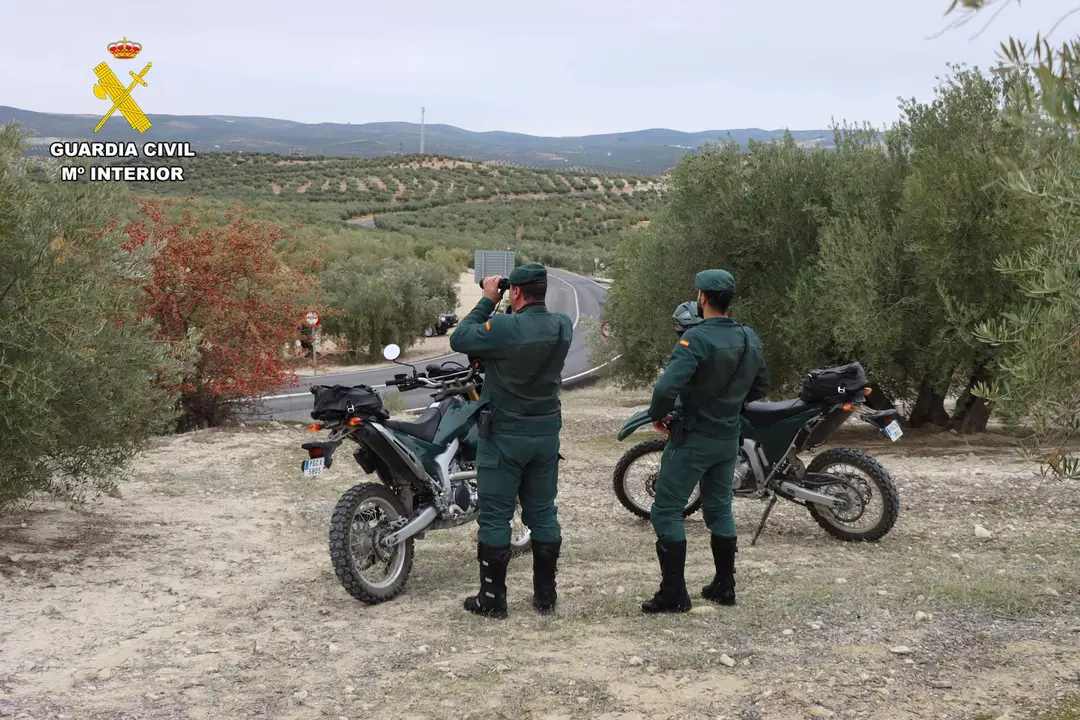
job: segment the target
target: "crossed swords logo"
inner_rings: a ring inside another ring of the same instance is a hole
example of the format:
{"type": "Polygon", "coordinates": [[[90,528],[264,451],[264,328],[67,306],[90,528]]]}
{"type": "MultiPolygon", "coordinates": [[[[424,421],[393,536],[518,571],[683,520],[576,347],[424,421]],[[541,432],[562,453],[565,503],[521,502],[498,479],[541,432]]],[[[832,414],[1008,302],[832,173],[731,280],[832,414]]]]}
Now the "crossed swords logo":
{"type": "Polygon", "coordinates": [[[148,86],[144,79],[153,64],[148,62],[141,72],[137,74],[133,71],[128,71],[133,80],[127,88],[123,87],[107,63],[103,62],[93,69],[100,82],[92,87],[96,97],[100,99],[110,98],[114,104],[95,127],[94,132],[98,132],[105,124],[115,111],[119,110],[134,130],[143,133],[151,127],[151,123],[140,107],[130,95],[137,85],[148,86]]]}

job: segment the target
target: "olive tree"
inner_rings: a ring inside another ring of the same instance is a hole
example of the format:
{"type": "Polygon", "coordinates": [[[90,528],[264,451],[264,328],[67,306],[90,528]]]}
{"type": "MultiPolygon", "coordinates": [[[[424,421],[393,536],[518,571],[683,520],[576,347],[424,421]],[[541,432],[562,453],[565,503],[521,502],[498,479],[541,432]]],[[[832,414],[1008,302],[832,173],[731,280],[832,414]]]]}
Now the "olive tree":
{"type": "MultiPolygon", "coordinates": [[[[981,323],[977,331],[981,341],[1000,350],[996,377],[975,387],[975,393],[998,404],[1003,420],[1010,425],[1028,424],[1031,430],[1024,447],[1025,455],[1040,462],[1046,471],[1061,478],[1080,479],[1080,461],[1072,447],[1080,427],[1080,201],[1080,135],[1080,38],[1074,35],[1052,45],[1047,36],[1037,35],[1033,43],[1011,37],[1001,45],[1002,72],[1018,78],[1014,94],[1017,102],[1008,116],[1015,124],[1029,128],[1027,153],[1021,161],[1008,162],[1010,187],[1035,205],[1045,219],[1045,233],[1036,245],[1013,253],[998,262],[998,272],[1019,282],[1026,302],[1014,311],[981,323]]],[[[957,18],[953,27],[968,23],[989,6],[1001,6],[1012,0],[953,0],[947,10],[957,18]]]]}
{"type": "Polygon", "coordinates": [[[21,132],[12,125],[0,131],[0,437],[0,509],[40,491],[78,500],[88,490],[110,490],[131,459],[155,433],[167,430],[173,418],[173,398],[163,388],[178,377],[183,354],[156,340],[153,322],[136,317],[137,284],[149,271],[144,257],[121,250],[121,235],[112,221],[123,213],[124,197],[109,184],[59,181],[54,167],[30,177],[34,162],[21,157],[26,148],[21,132]]]}

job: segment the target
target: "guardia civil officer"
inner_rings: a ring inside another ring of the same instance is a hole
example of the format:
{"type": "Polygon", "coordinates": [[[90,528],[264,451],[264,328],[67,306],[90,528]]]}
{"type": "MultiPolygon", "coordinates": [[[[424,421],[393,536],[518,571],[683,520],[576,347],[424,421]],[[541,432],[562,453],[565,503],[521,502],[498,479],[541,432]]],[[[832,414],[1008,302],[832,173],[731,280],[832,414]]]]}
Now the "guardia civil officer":
{"type": "Polygon", "coordinates": [[[661,459],[661,468],[650,516],[657,537],[656,548],[662,576],[660,588],[653,598],[642,604],[643,613],[685,612],[691,609],[691,601],[685,585],[684,570],[687,547],[683,512],[694,487],[700,482],[703,516],[710,533],[715,569],[715,579],[702,589],[702,597],[728,606],[735,603],[734,569],[737,538],[732,510],[733,472],[739,449],[740,417],[743,404],[764,397],[770,384],[761,342],[753,330],[735,322],[727,315],[735,288],[734,276],[724,270],[712,269],[697,273],[698,307],[705,320],[685,331],[675,347],[665,370],[655,386],[649,413],[657,429],[670,435],[661,459]],[[680,418],[672,422],[667,421],[678,397],[682,407],[680,418]]]}
{"type": "Polygon", "coordinates": [[[549,311],[546,306],[547,270],[542,264],[528,264],[515,268],[508,277],[511,314],[491,314],[502,297],[498,276],[484,278],[484,296],[450,336],[451,350],[486,359],[486,377],[480,400],[480,439],[476,459],[479,512],[478,558],[480,565],[480,592],[464,601],[465,609],[476,614],[501,618],[507,616],[506,573],[510,555],[510,526],[517,499],[521,501],[523,522],[532,531],[534,607],[544,615],[553,611],[557,600],[555,574],[561,547],[561,532],[556,506],[561,420],[561,374],[574,332],[569,316],[549,311]]]}

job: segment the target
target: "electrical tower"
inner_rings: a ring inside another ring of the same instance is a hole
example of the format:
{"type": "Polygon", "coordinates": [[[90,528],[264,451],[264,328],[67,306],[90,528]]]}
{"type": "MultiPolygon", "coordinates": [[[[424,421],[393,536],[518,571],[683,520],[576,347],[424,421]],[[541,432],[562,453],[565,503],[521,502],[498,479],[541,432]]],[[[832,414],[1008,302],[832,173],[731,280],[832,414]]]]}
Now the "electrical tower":
{"type": "Polygon", "coordinates": [[[421,112],[420,135],[420,154],[424,154],[425,150],[425,108],[421,107],[421,112]]]}

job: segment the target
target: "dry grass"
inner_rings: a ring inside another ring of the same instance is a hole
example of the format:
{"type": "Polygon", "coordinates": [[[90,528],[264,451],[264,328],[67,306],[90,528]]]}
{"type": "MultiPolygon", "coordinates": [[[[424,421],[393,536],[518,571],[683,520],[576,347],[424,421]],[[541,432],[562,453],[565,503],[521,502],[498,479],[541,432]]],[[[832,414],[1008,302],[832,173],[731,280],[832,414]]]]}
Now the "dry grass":
{"type": "MultiPolygon", "coordinates": [[[[959,439],[906,437],[893,447],[854,427],[837,440],[869,450],[895,475],[904,506],[894,531],[877,545],[845,545],[826,536],[799,507],[779,505],[757,547],[744,542],[738,557],[739,606],[721,609],[698,600],[694,614],[644,618],[637,608],[659,580],[650,528],[620,507],[610,490],[610,468],[632,442],[614,443],[610,437],[643,396],[592,388],[566,394],[560,509],[565,536],[558,614],[542,619],[529,608],[530,562],[517,559],[509,570],[511,617],[502,623],[468,616],[459,606],[478,580],[472,528],[433,533],[416,544],[416,562],[406,595],[375,608],[354,602],[336,582],[326,552],[327,520],[338,495],[364,476],[346,454],[317,482],[299,477],[300,443],[311,434],[283,425],[198,433],[165,440],[141,458],[123,499],[103,498],[78,511],[51,504],[0,522],[0,705],[26,717],[355,718],[730,718],[1017,718],[1076,689],[1080,639],[1080,552],[1075,541],[1076,492],[1040,482],[986,437],[975,454],[959,439]],[[974,536],[976,522],[993,531],[989,539],[974,536]]],[[[707,532],[696,515],[688,521],[688,578],[693,592],[711,576],[707,532]]],[[[751,535],[762,506],[738,500],[737,521],[743,537],[751,535]]],[[[1076,717],[1066,703],[1046,720],[1076,717]]]]}

